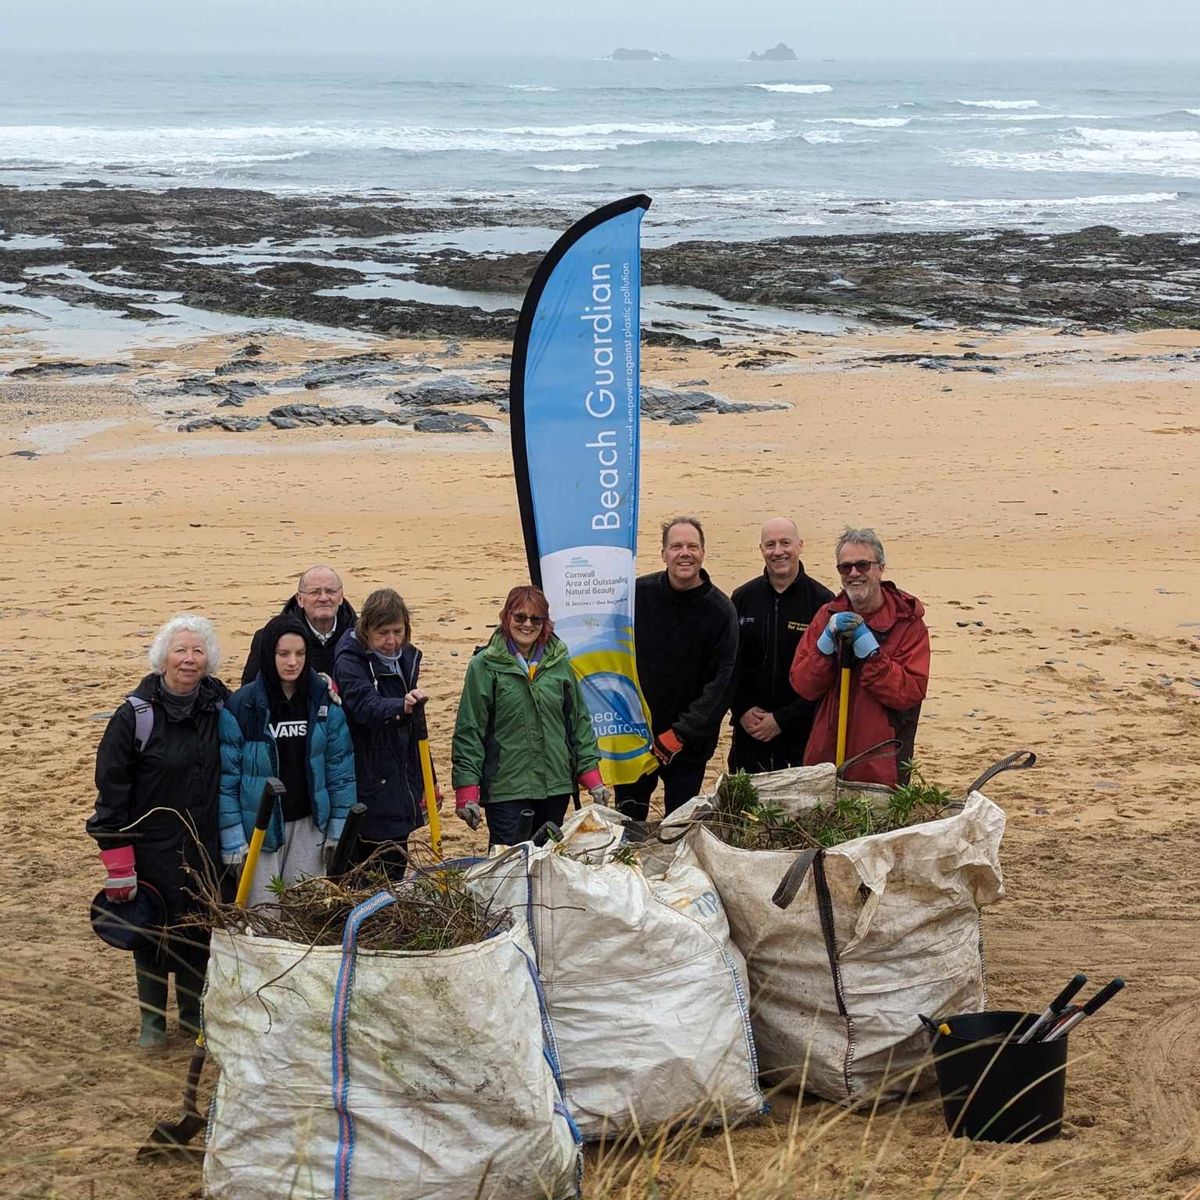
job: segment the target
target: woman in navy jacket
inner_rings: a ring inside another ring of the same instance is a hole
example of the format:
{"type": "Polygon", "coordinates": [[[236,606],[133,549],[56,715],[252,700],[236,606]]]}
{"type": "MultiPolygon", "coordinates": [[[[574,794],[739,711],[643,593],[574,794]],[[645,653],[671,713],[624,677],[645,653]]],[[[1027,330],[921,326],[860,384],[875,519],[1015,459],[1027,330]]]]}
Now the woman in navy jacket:
{"type": "Polygon", "coordinates": [[[307,666],[307,645],[302,624],[293,616],[276,616],[264,629],[259,673],[254,681],[238,690],[229,700],[220,716],[221,764],[220,832],[222,861],[239,865],[245,857],[265,782],[271,776],[281,779],[287,792],[276,804],[265,836],[251,895],[251,904],[270,900],[269,884],[276,875],[289,885],[304,875],[320,874],[355,799],[355,767],[352,742],[345,716],[324,678],[307,666]]]}
{"type": "Polygon", "coordinates": [[[421,653],[411,642],[411,619],[404,601],[394,589],[378,589],[363,604],[356,626],[342,637],[335,652],[334,675],[348,718],[356,755],[358,800],[368,807],[354,859],[361,861],[372,854],[393,880],[402,878],[407,864],[406,841],[411,832],[426,823],[417,738],[414,732],[413,711],[427,696],[418,686],[421,653]]]}

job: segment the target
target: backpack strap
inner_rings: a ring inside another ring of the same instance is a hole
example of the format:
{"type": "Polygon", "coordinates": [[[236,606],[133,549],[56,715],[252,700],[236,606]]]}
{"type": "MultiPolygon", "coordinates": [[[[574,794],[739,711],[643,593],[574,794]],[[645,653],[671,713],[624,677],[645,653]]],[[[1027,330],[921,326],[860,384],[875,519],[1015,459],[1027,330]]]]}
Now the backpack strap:
{"type": "Polygon", "coordinates": [[[153,731],[154,719],[153,705],[147,700],[141,697],[131,695],[126,698],[126,702],[134,709],[135,719],[134,744],[136,752],[142,753],[153,731]]]}

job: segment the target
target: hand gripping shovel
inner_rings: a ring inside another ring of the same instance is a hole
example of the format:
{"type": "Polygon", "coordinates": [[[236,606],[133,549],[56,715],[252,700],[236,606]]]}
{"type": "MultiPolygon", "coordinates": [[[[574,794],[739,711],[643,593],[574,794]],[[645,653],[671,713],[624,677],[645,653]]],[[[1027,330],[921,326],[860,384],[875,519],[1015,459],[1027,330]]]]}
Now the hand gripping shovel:
{"type": "MultiPolygon", "coordinates": [[[[203,1154],[203,1149],[190,1146],[190,1142],[206,1124],[206,1117],[198,1111],[197,1096],[199,1083],[207,1053],[203,1032],[197,1036],[194,1050],[188,1066],[183,1101],[183,1110],[179,1120],[157,1123],[146,1141],[137,1152],[136,1159],[143,1163],[166,1161],[203,1154]]],[[[284,785],[278,779],[269,778],[264,786],[238,888],[235,903],[244,908],[252,886],[263,841],[276,801],[285,794],[284,785]]]]}
{"type": "Polygon", "coordinates": [[[428,732],[424,700],[413,710],[413,727],[417,737],[425,802],[429,823],[431,848],[436,861],[442,862],[440,814],[438,804],[428,737],[428,732]]]}

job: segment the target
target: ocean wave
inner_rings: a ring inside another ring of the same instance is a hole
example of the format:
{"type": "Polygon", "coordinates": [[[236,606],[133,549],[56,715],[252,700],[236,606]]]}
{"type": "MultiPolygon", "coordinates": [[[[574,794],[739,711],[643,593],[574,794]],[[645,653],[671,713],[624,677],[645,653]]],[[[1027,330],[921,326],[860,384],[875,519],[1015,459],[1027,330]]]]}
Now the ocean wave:
{"type": "Polygon", "coordinates": [[[844,142],[844,136],[835,131],[814,130],[800,133],[800,138],[807,143],[812,145],[831,144],[838,144],[844,142]]]}
{"type": "Polygon", "coordinates": [[[600,163],[575,163],[573,164],[547,164],[533,165],[533,169],[544,172],[561,173],[575,173],[592,170],[600,169],[600,163]]]}
{"type": "Polygon", "coordinates": [[[1180,198],[1178,192],[1145,192],[1147,193],[1105,194],[1064,198],[1019,198],[958,200],[933,199],[924,201],[897,202],[896,207],[956,210],[1012,210],[1073,209],[1083,207],[1119,207],[1129,205],[1145,205],[1174,202],[1180,198]]]}
{"type": "Polygon", "coordinates": [[[954,102],[966,107],[996,110],[1033,109],[1041,107],[1037,100],[1001,100],[997,99],[973,100],[958,99],[954,102]]]}
{"type": "Polygon", "coordinates": [[[499,153],[600,152],[660,141],[706,144],[765,142],[795,135],[777,130],[773,119],[741,123],[709,124],[690,122],[621,122],[505,127],[289,125],[156,127],[136,129],[54,126],[0,126],[0,163],[25,167],[101,165],[112,163],[169,168],[192,164],[232,165],[286,160],[320,152],[360,153],[373,151],[418,154],[470,151],[499,153]]]}
{"type": "Polygon", "coordinates": [[[560,89],[551,86],[532,84],[519,84],[505,84],[507,89],[523,92],[546,93],[551,93],[556,92],[560,89]]]}
{"type": "Polygon", "coordinates": [[[822,123],[844,124],[864,128],[899,128],[909,125],[912,119],[907,117],[855,118],[838,117],[813,119],[822,123]]]}
{"type": "Polygon", "coordinates": [[[747,86],[771,92],[794,94],[816,94],[833,92],[833,86],[821,83],[811,84],[776,83],[752,83],[747,86]]]}
{"type": "Polygon", "coordinates": [[[979,149],[962,151],[958,160],[978,166],[1033,171],[1071,171],[1152,174],[1200,179],[1200,131],[1146,131],[1074,127],[1067,131],[1061,144],[1049,150],[1038,152],[1008,153],[979,149]]]}

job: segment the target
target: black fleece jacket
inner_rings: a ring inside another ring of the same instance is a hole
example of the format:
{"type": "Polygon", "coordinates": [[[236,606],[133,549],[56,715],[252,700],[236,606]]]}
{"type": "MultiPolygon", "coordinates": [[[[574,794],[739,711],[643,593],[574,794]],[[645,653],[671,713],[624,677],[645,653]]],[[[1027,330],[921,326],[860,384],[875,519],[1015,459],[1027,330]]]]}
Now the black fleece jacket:
{"type": "Polygon", "coordinates": [[[737,617],[729,598],[713,585],[706,571],[701,570],[702,585],[689,590],[672,589],[665,571],[638,577],[635,593],[635,646],[639,681],[650,711],[651,729],[657,737],[671,728],[682,739],[686,751],[709,755],[716,744],[720,726],[728,707],[737,651],[737,617]]]}
{"type": "Polygon", "coordinates": [[[788,676],[799,640],[818,609],[835,597],[832,591],[806,574],[801,563],[797,579],[781,593],[775,590],[766,572],[736,589],[731,598],[739,620],[739,650],[735,684],[731,708],[736,723],[750,707],[759,707],[772,714],[784,734],[804,732],[799,748],[802,754],[816,704],[800,698],[791,687],[788,676]]]}

